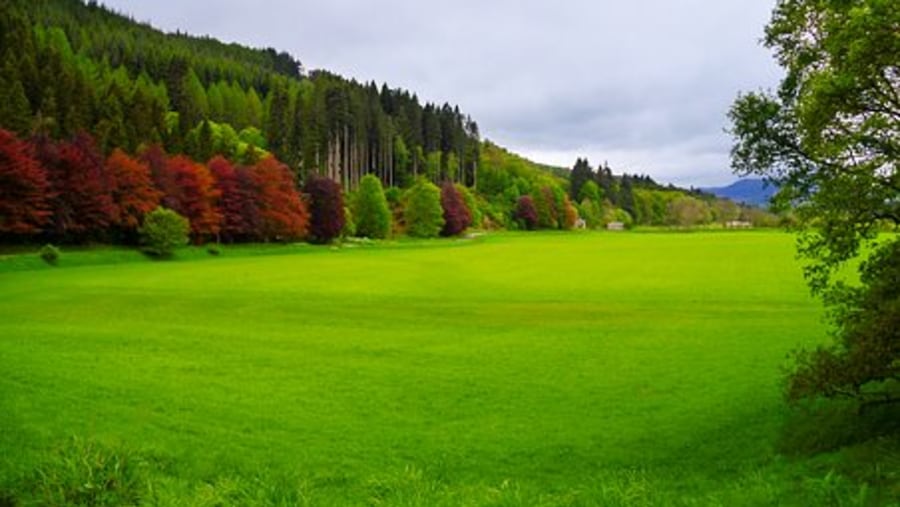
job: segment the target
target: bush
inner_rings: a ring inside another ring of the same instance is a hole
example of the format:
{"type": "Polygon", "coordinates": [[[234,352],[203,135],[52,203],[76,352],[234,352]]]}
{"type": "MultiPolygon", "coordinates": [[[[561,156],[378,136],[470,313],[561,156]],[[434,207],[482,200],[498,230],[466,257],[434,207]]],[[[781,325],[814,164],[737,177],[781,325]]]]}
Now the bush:
{"type": "Polygon", "coordinates": [[[328,243],[341,235],[345,225],[345,208],[342,190],[339,184],[328,178],[317,176],[312,176],[307,181],[304,187],[304,191],[308,196],[310,203],[311,220],[310,225],[310,234],[312,241],[320,243],[328,243]]]}
{"type": "Polygon", "coordinates": [[[441,190],[441,206],[443,211],[444,225],[441,232],[442,236],[455,236],[463,233],[471,223],[471,214],[462,197],[455,185],[448,181],[443,184],[441,190]]]}
{"type": "Polygon", "coordinates": [[[361,237],[366,237],[374,239],[384,239],[391,233],[391,212],[380,179],[370,173],[362,178],[355,201],[354,215],[356,219],[356,234],[361,237]]]}
{"type": "Polygon", "coordinates": [[[206,250],[209,255],[215,256],[219,256],[222,252],[222,248],[220,244],[216,243],[211,243],[207,245],[206,250]]]}
{"type": "Polygon", "coordinates": [[[406,201],[406,207],[404,211],[404,216],[408,234],[414,237],[437,237],[444,226],[443,209],[441,205],[441,192],[439,188],[424,178],[420,178],[413,187],[409,189],[406,201]]]}
{"type": "Polygon", "coordinates": [[[158,257],[166,257],[171,255],[175,249],[188,244],[188,234],[190,230],[190,226],[186,218],[167,208],[159,207],[144,217],[144,222],[139,231],[144,250],[148,254],[158,257]]]}
{"type": "Polygon", "coordinates": [[[59,259],[61,252],[59,248],[51,244],[45,244],[39,251],[39,255],[47,264],[52,265],[56,265],[59,259]]]}
{"type": "Polygon", "coordinates": [[[534,230],[538,225],[538,214],[533,200],[530,196],[526,195],[520,197],[517,203],[515,215],[516,220],[521,228],[529,230],[534,230]]]}

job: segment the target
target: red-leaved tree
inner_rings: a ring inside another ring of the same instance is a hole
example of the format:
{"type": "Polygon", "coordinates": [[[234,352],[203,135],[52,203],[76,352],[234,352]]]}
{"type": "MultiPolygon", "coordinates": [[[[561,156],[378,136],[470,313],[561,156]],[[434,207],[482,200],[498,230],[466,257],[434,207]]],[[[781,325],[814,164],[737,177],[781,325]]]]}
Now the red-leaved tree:
{"type": "Polygon", "coordinates": [[[235,167],[230,161],[218,155],[209,162],[208,167],[214,178],[216,187],[220,191],[219,206],[222,216],[220,235],[224,241],[231,242],[247,240],[255,238],[260,226],[259,207],[256,201],[256,184],[249,169],[242,167],[235,167]]]}
{"type": "Polygon", "coordinates": [[[49,185],[45,171],[34,157],[30,144],[19,139],[11,132],[0,129],[0,235],[30,235],[38,233],[49,220],[51,215],[49,204],[49,185]]]}
{"type": "Polygon", "coordinates": [[[528,230],[534,230],[538,224],[538,214],[533,200],[530,195],[525,195],[518,198],[515,214],[515,218],[528,230]]]}
{"type": "Polygon", "coordinates": [[[220,191],[216,188],[213,176],[205,165],[197,163],[185,156],[179,155],[168,159],[166,163],[166,170],[167,174],[164,179],[171,181],[170,188],[163,189],[166,194],[163,200],[170,205],[172,209],[190,221],[192,237],[195,242],[202,242],[204,238],[216,237],[220,231],[221,215],[217,207],[220,191]]]}
{"type": "Polygon", "coordinates": [[[116,209],[116,225],[124,232],[131,234],[135,232],[141,224],[144,216],[159,205],[161,193],[154,186],[149,165],[131,157],[119,149],[115,149],[106,162],[106,169],[112,184],[111,191],[112,199],[116,209]]]}
{"type": "Polygon", "coordinates": [[[163,207],[174,209],[174,198],[169,196],[177,196],[176,184],[174,178],[168,170],[168,155],[160,144],[153,144],[142,151],[139,155],[139,160],[143,163],[147,164],[150,170],[152,180],[156,189],[161,192],[160,203],[163,207]]]}
{"type": "Polygon", "coordinates": [[[290,169],[275,158],[270,156],[260,161],[253,167],[251,172],[256,185],[260,222],[259,232],[264,241],[275,240],[284,241],[301,239],[307,235],[309,221],[309,212],[297,189],[295,178],[290,169]]]}
{"type": "Polygon", "coordinates": [[[313,175],[308,178],[304,186],[304,191],[307,195],[309,200],[311,216],[310,227],[310,235],[314,241],[321,243],[328,243],[341,234],[345,224],[345,208],[342,190],[340,185],[329,178],[313,175]]]}
{"type": "Polygon", "coordinates": [[[50,230],[58,241],[80,241],[102,238],[115,221],[116,210],[111,195],[111,182],[105,170],[105,165],[93,139],[88,134],[79,133],[72,140],[56,143],[45,137],[38,138],[35,142],[37,157],[46,169],[54,197],[50,203],[53,211],[50,230]]]}
{"type": "Polygon", "coordinates": [[[443,211],[444,225],[440,235],[447,236],[455,236],[464,232],[471,224],[471,213],[466,205],[462,196],[453,183],[447,181],[442,185],[441,192],[441,204],[443,211]]]}

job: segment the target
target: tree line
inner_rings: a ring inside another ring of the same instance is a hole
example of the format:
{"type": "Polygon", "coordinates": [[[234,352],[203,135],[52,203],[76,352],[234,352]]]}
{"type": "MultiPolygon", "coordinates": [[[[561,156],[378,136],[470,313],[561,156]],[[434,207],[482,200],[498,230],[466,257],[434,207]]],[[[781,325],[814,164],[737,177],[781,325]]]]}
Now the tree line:
{"type": "Polygon", "coordinates": [[[108,242],[137,245],[141,228],[147,218],[159,209],[174,212],[186,222],[191,239],[198,244],[209,242],[309,241],[326,243],[344,235],[379,239],[403,233],[419,237],[452,236],[461,234],[472,225],[478,203],[467,187],[446,180],[440,188],[422,176],[403,193],[394,186],[386,193],[380,179],[372,173],[361,178],[359,190],[346,195],[340,184],[329,178],[312,174],[301,188],[289,167],[270,154],[251,165],[236,163],[218,154],[204,164],[180,154],[170,155],[159,145],[152,145],[133,156],[118,148],[105,158],[92,137],[84,132],[64,141],[41,135],[25,141],[10,131],[0,130],[0,239],[7,242],[25,239],[63,243],[108,242]]]}

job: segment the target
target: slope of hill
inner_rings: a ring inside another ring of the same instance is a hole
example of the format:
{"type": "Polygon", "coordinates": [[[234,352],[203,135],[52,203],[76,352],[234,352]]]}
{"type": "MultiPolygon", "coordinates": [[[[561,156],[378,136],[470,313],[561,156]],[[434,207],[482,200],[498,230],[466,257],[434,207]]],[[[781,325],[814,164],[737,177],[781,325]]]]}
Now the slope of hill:
{"type": "Polygon", "coordinates": [[[771,198],[777,191],[776,187],[760,179],[742,179],[727,186],[706,188],[702,189],[703,192],[709,193],[721,198],[725,198],[740,203],[751,205],[764,207],[768,205],[771,198]]]}

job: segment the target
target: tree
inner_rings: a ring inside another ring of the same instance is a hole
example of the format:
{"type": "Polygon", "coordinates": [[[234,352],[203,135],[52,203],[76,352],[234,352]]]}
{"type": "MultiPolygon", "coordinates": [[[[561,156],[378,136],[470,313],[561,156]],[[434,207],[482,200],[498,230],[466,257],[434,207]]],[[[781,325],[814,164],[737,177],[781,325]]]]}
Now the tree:
{"type": "Polygon", "coordinates": [[[219,201],[219,209],[222,216],[220,235],[223,240],[231,242],[256,238],[260,229],[259,204],[256,199],[257,195],[256,185],[249,170],[244,167],[236,167],[224,157],[218,156],[209,161],[208,167],[215,180],[215,186],[220,194],[219,201]]]}
{"type": "Polygon", "coordinates": [[[864,401],[900,400],[885,384],[900,379],[900,342],[896,334],[900,313],[896,273],[898,263],[897,238],[875,241],[885,225],[900,225],[900,135],[900,76],[896,67],[900,57],[900,4],[892,0],[862,0],[842,2],[820,2],[809,0],[781,0],[766,29],[765,45],[774,51],[777,60],[786,73],[776,93],[758,92],[739,96],[729,113],[735,142],[731,155],[736,173],[762,175],[780,188],[774,204],[782,209],[793,205],[802,233],[797,248],[806,262],[804,272],[812,293],[822,298],[831,313],[835,339],[833,344],[798,354],[796,366],[789,378],[787,394],[793,402],[804,398],[845,396],[864,401]],[[865,258],[858,285],[833,276],[858,256],[865,258]]]}
{"type": "Polygon", "coordinates": [[[391,232],[391,212],[386,199],[380,179],[370,173],[362,178],[355,201],[353,216],[355,220],[356,232],[357,236],[379,239],[386,238],[391,232]]]}
{"type": "Polygon", "coordinates": [[[683,195],[669,202],[667,213],[669,224],[681,227],[692,227],[708,223],[711,219],[711,214],[708,205],[704,202],[691,196],[683,195]]]}
{"type": "Polygon", "coordinates": [[[150,169],[148,165],[127,155],[117,148],[108,158],[106,164],[106,170],[112,182],[111,189],[111,194],[115,211],[116,225],[125,232],[136,232],[146,214],[156,209],[159,203],[161,194],[153,185],[150,169]]]}
{"type": "Polygon", "coordinates": [[[558,225],[559,214],[556,205],[556,199],[552,190],[549,186],[542,186],[531,194],[532,201],[537,213],[537,227],[544,229],[556,229],[558,225]]]}
{"type": "Polygon", "coordinates": [[[439,188],[424,178],[419,178],[415,185],[409,189],[406,198],[406,206],[404,212],[404,219],[407,227],[407,231],[410,236],[426,238],[438,236],[444,226],[443,209],[441,205],[441,192],[439,188]]]}
{"type": "Polygon", "coordinates": [[[515,217],[520,224],[524,228],[528,230],[533,230],[537,228],[538,224],[538,213],[531,196],[526,195],[520,197],[517,202],[515,217]]]}
{"type": "Polygon", "coordinates": [[[579,158],[575,164],[570,175],[570,195],[572,199],[583,199],[582,188],[592,180],[594,176],[593,170],[590,166],[588,160],[579,158]]]}
{"type": "Polygon", "coordinates": [[[319,243],[328,243],[341,235],[346,223],[346,216],[343,195],[340,185],[329,178],[313,175],[306,180],[304,191],[308,197],[311,215],[309,232],[312,240],[319,243]]]}
{"type": "Polygon", "coordinates": [[[564,195],[561,228],[565,230],[573,230],[579,218],[578,212],[576,208],[569,199],[568,195],[564,195]]]}
{"type": "Polygon", "coordinates": [[[469,211],[471,216],[470,226],[477,228],[481,227],[483,216],[478,204],[476,196],[469,188],[462,184],[456,184],[456,189],[461,195],[466,207],[469,211]]]}
{"type": "Polygon", "coordinates": [[[145,216],[144,222],[139,231],[145,251],[151,255],[159,257],[169,257],[175,249],[188,244],[188,234],[190,227],[187,219],[172,210],[160,207],[145,216]]]}
{"type": "Polygon", "coordinates": [[[463,233],[471,224],[471,214],[462,196],[453,183],[449,181],[445,181],[441,188],[441,205],[443,212],[444,225],[441,231],[441,235],[446,236],[455,236],[463,233]]]}
{"type": "Polygon", "coordinates": [[[577,201],[583,201],[587,198],[597,204],[601,203],[600,190],[597,184],[592,180],[583,183],[577,195],[577,201]]]}
{"type": "Polygon", "coordinates": [[[737,204],[729,199],[717,199],[713,206],[713,214],[715,215],[715,219],[720,223],[725,224],[728,222],[736,220],[740,218],[741,210],[737,204]]]}
{"type": "Polygon", "coordinates": [[[309,223],[309,212],[297,189],[294,175],[287,166],[278,161],[275,157],[270,156],[257,163],[252,169],[253,180],[256,184],[259,209],[260,224],[259,233],[265,241],[273,240],[286,241],[301,239],[305,237],[308,231],[309,223]]]}
{"type": "Polygon", "coordinates": [[[36,152],[39,159],[46,169],[54,197],[51,201],[52,212],[52,233],[62,241],[82,241],[100,238],[115,221],[115,208],[110,191],[110,181],[104,167],[104,163],[93,140],[88,134],[80,133],[71,140],[57,143],[43,137],[36,140],[36,152]]]}
{"type": "Polygon", "coordinates": [[[40,232],[48,222],[51,214],[49,201],[51,197],[46,173],[34,156],[31,147],[12,133],[5,130],[0,130],[0,235],[32,235],[40,232]]]}
{"type": "Polygon", "coordinates": [[[220,193],[215,187],[214,180],[209,170],[205,165],[197,163],[184,156],[175,156],[166,161],[166,170],[171,186],[165,189],[166,194],[163,201],[171,204],[174,211],[188,219],[190,223],[193,239],[197,242],[216,236],[220,229],[221,215],[217,207],[217,203],[220,193]]]}

